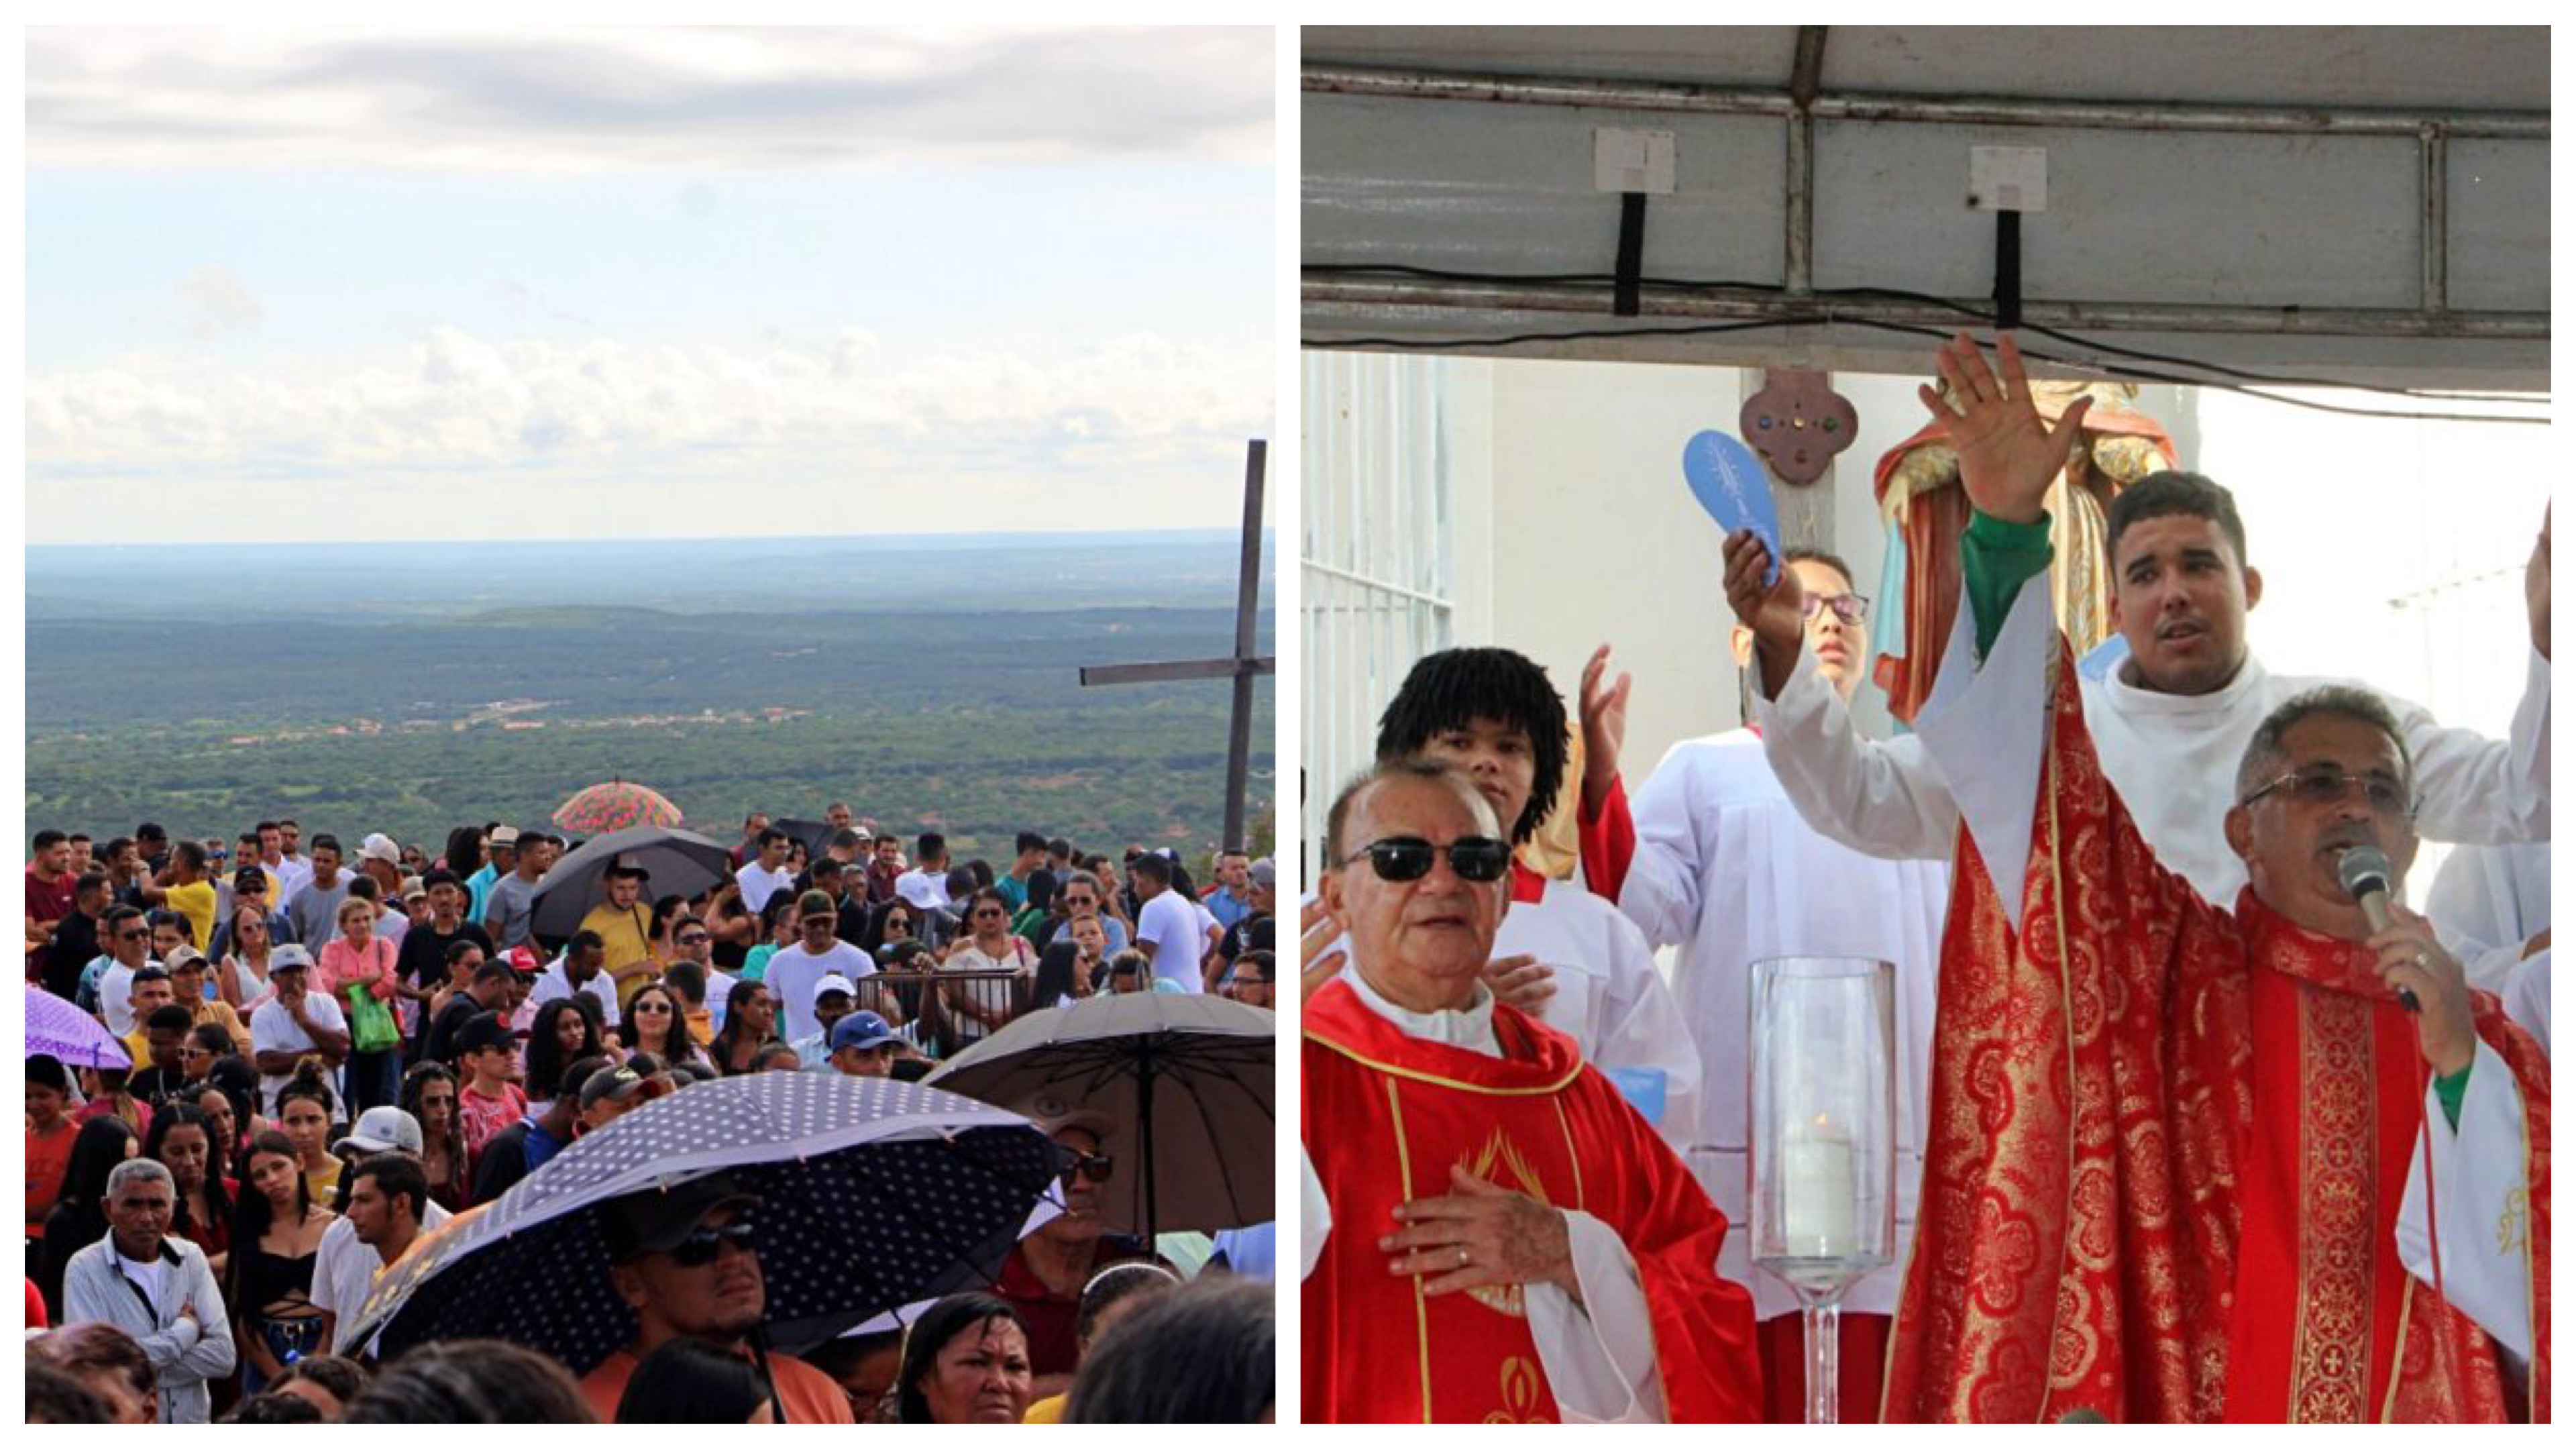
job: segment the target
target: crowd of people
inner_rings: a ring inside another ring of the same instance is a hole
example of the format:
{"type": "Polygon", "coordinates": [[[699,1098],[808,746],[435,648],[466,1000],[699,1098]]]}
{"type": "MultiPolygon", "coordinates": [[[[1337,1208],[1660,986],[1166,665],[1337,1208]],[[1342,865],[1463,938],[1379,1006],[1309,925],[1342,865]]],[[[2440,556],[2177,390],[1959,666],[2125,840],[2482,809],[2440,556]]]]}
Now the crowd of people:
{"type": "Polygon", "coordinates": [[[834,803],[819,834],[797,838],[754,813],[721,869],[657,894],[642,856],[609,861],[575,930],[539,931],[537,885],[577,842],[548,827],[460,826],[434,857],[368,833],[354,851],[291,820],[263,821],[234,841],[173,839],[155,823],[109,839],[39,830],[26,874],[28,982],[85,1012],[108,1049],[28,1055],[26,1224],[29,1325],[29,1417],[36,1422],[985,1422],[1257,1420],[1271,1407],[1267,1236],[1166,1234],[1152,1245],[1105,1231],[1094,1201],[1114,1123],[1085,1112],[1043,1121],[1067,1157],[1058,1211],[1016,1246],[987,1290],[903,1307],[908,1325],[773,1353],[756,1333],[764,1298],[743,1195],[659,1193],[608,1205],[613,1277],[639,1323],[629,1347],[579,1377],[548,1356],[499,1340],[433,1341],[381,1362],[348,1332],[382,1271],[455,1216],[494,1203],[577,1140],[638,1107],[719,1077],[777,1071],[916,1080],[1022,1014],[1120,992],[1214,992],[1263,1009],[1272,1005],[1272,862],[1218,851],[1204,891],[1173,852],[1130,848],[1119,861],[1024,831],[1007,863],[952,859],[942,835],[884,836],[834,803]],[[1144,1365],[1199,1364],[1186,1379],[1144,1365]]]}

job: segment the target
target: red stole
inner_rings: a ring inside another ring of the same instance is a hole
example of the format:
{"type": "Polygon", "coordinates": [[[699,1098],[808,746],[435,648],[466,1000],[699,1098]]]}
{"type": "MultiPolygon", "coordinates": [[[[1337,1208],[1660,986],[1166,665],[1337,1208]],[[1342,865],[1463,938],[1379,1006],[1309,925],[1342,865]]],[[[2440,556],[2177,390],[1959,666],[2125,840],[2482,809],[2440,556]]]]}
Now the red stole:
{"type": "MultiPolygon", "coordinates": [[[[1885,1418],[2047,1422],[2084,1407],[2115,1421],[2499,1421],[2508,1416],[2495,1356],[2481,1331],[2398,1265],[2391,1230],[2424,1106],[2412,1021],[2369,971],[2366,951],[2297,929],[2246,894],[2231,917],[2157,865],[2094,758],[2070,659],[2060,643],[2020,933],[2013,933],[1971,838],[1963,829],[1943,950],[1922,1210],[1891,1349],[1885,1418]]],[[[2537,1328],[2532,1401],[2544,1416],[2547,1373],[2547,1061],[2486,993],[2473,993],[2479,1032],[2516,1074],[2526,1108],[2530,1254],[2537,1328]]]]}
{"type": "Polygon", "coordinates": [[[1303,1414],[1309,1422],[1553,1422],[1560,1419],[1516,1290],[1426,1296],[1418,1279],[1393,1275],[1376,1241],[1394,1227],[1393,1207],[1406,1200],[1450,1194],[1452,1165],[1559,1207],[1586,1211],[1618,1231],[1636,1260],[1651,1316],[1668,1410],[1675,1421],[1754,1420],[1761,1411],[1750,1296],[1714,1273],[1726,1223],[1678,1160],[1565,1037],[1506,1005],[1495,1006],[1495,1031],[1507,1054],[1500,1059],[1405,1036],[1337,980],[1305,1003],[1301,1079],[1303,1140],[1332,1208],[1331,1236],[1303,1288],[1303,1414]]]}

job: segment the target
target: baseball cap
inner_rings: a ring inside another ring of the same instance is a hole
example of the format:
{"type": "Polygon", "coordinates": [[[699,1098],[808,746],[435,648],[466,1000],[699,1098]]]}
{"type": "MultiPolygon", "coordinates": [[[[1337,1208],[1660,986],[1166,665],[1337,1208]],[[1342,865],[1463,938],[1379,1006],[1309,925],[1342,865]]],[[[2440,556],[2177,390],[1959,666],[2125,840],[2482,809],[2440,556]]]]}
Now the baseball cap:
{"type": "Polygon", "coordinates": [[[627,876],[642,880],[650,880],[649,872],[643,864],[643,857],[639,854],[629,852],[618,855],[604,873],[608,878],[627,876]]]}
{"type": "Polygon", "coordinates": [[[870,1049],[893,1040],[894,1032],[884,1018],[874,1011],[855,1011],[834,1024],[830,1038],[830,1049],[835,1052],[848,1048],[870,1049]]]}
{"type": "Polygon", "coordinates": [[[255,864],[249,864],[241,867],[234,872],[233,882],[235,891],[254,889],[265,891],[267,887],[267,878],[263,868],[255,864]]]}
{"type": "Polygon", "coordinates": [[[454,1050],[460,1055],[511,1043],[515,1038],[505,1019],[497,1012],[481,1012],[470,1018],[459,1027],[454,1038],[454,1050]]]}
{"type": "Polygon", "coordinates": [[[1248,871],[1250,879],[1254,884],[1264,889],[1274,889],[1276,884],[1276,862],[1268,856],[1251,863],[1248,871]]]}
{"type": "Polygon", "coordinates": [[[638,1092],[648,1091],[651,1086],[650,1080],[630,1067],[618,1066],[593,1072],[582,1085],[579,1099],[581,1108],[586,1110],[605,1098],[623,1099],[638,1092]]]}
{"type": "Polygon", "coordinates": [[[797,900],[797,912],[800,920],[823,916],[837,917],[837,908],[829,895],[821,891],[808,889],[797,900]]]}
{"type": "Polygon", "coordinates": [[[542,963],[538,954],[532,947],[524,944],[512,948],[503,954],[501,959],[520,975],[531,976],[539,974],[542,969],[542,963]]]}
{"type": "Polygon", "coordinates": [[[811,995],[812,1002],[817,1004],[824,995],[837,991],[845,995],[855,996],[855,987],[848,976],[838,973],[828,973],[816,982],[811,995]]]}
{"type": "Polygon", "coordinates": [[[313,958],[307,948],[297,943],[279,943],[271,949],[268,968],[272,974],[283,969],[308,969],[314,964],[313,958]]]}
{"type": "Polygon", "coordinates": [[[503,825],[494,829],[489,838],[489,844],[495,846],[514,847],[520,837],[520,833],[516,828],[503,825]]]}
{"type": "Polygon", "coordinates": [[[398,893],[405,902],[426,897],[427,892],[421,877],[417,876],[404,877],[398,893]]]}
{"type": "Polygon", "coordinates": [[[342,1143],[370,1152],[399,1151],[419,1154],[423,1146],[423,1132],[412,1114],[397,1106],[375,1106],[364,1111],[342,1143]]]}
{"type": "Polygon", "coordinates": [[[381,833],[370,833],[361,843],[358,853],[359,859],[380,861],[390,865],[400,865],[400,849],[391,838],[381,833]]]}
{"type": "Polygon", "coordinates": [[[601,1226],[612,1261],[623,1261],[644,1253],[669,1251],[683,1241],[710,1212],[722,1207],[757,1208],[762,1199],[742,1187],[729,1173],[719,1171],[666,1189],[652,1189],[614,1199],[601,1208],[601,1226]]]}

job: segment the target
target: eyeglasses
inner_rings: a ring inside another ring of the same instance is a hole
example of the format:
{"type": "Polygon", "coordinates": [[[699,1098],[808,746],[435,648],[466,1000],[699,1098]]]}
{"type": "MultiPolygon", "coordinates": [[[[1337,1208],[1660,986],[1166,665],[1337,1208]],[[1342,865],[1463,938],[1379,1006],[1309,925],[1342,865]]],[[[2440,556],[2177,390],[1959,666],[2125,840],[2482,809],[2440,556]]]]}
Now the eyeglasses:
{"type": "Polygon", "coordinates": [[[2239,803],[2249,806],[2275,791],[2287,789],[2291,798],[2304,805],[2329,806],[2340,803],[2357,786],[2373,812],[2383,815],[2411,820],[2416,810],[2400,783],[2385,775],[2363,776],[2332,768],[2314,768],[2288,773],[2270,781],[2243,798],[2239,803]]]}
{"type": "Polygon", "coordinates": [[[1060,1172],[1061,1181],[1069,1188],[1079,1177],[1096,1185],[1107,1184],[1112,1174],[1115,1160],[1105,1154],[1079,1153],[1074,1161],[1060,1172]]]}
{"type": "Polygon", "coordinates": [[[706,933],[683,934],[677,937],[677,944],[688,946],[703,943],[712,938],[706,933]]]}
{"type": "MultiPolygon", "coordinates": [[[[1426,877],[1440,848],[1419,837],[1391,837],[1371,844],[1339,861],[1345,866],[1366,856],[1380,880],[1401,883],[1426,877]]],[[[1485,884],[1502,878],[1510,862],[1510,845],[1492,837],[1464,837],[1449,844],[1445,851],[1451,869],[1464,881],[1485,884]]]]}
{"type": "Polygon", "coordinates": [[[973,916],[977,919],[983,919],[1004,918],[1007,914],[1003,909],[992,907],[975,910],[973,916]]]}
{"type": "Polygon", "coordinates": [[[749,1220],[738,1220],[720,1227],[698,1227],[678,1242],[670,1251],[675,1264],[684,1268],[702,1267],[714,1261],[722,1245],[729,1244],[746,1255],[754,1252],[755,1228],[749,1220]]]}
{"type": "Polygon", "coordinates": [[[1802,596],[1801,613],[1802,619],[1813,620],[1823,608],[1830,607],[1845,624],[1857,624],[1865,620],[1870,601],[1866,596],[1850,593],[1823,595],[1809,593],[1802,596]]]}
{"type": "Polygon", "coordinates": [[[116,933],[116,938],[120,940],[128,940],[147,939],[151,934],[150,928],[123,929],[116,933]]]}

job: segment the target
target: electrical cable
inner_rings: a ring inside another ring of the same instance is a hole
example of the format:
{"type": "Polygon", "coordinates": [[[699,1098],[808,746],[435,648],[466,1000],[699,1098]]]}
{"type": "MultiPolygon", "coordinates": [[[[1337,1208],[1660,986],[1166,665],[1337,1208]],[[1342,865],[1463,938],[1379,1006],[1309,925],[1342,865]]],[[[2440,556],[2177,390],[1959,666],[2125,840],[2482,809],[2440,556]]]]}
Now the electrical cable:
{"type": "MultiPolygon", "coordinates": [[[[2077,333],[2026,322],[2019,329],[2109,355],[2208,372],[2262,386],[2342,389],[2432,401],[2547,405],[2548,395],[2491,393],[2393,387],[2335,379],[2258,372],[2225,364],[2129,348],[2077,333]]],[[[1303,270],[1325,276],[1383,275],[1473,284],[1568,285],[1614,285],[1618,278],[1604,273],[1499,274],[1388,263],[1315,263],[1303,270]]],[[[1813,289],[1807,296],[1877,298],[1934,306],[1992,327],[1993,313],[1953,299],[1895,288],[1859,286],[1813,289]]],[[[1588,340],[1650,329],[1520,335],[1511,338],[1415,343],[1394,339],[1367,339],[1365,345],[1434,350],[1557,339],[1588,340]]],[[[1642,277],[1640,284],[1682,291],[1736,291],[1776,297],[1790,296],[1785,287],[1770,283],[1642,277]]],[[[1949,334],[1917,326],[1844,318],[1827,320],[1942,336],[1949,334]]],[[[2155,376],[2151,380],[2187,385],[2224,386],[2196,379],[2155,376]]],[[[1651,329],[1669,335],[1689,335],[1700,328],[1651,329]]],[[[2538,421],[2443,414],[2471,420],[2538,421]]],[[[1810,325],[1814,319],[1790,319],[1774,325],[1810,325]]],[[[1743,324],[1724,324],[1714,330],[1741,330],[1743,324]]],[[[2063,358],[2046,358],[2079,366],[2086,364],[2063,358]]],[[[2355,411],[2318,404],[2327,411],[2355,411]]]]}

